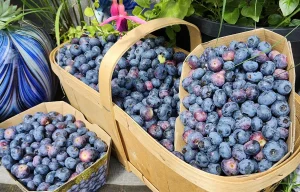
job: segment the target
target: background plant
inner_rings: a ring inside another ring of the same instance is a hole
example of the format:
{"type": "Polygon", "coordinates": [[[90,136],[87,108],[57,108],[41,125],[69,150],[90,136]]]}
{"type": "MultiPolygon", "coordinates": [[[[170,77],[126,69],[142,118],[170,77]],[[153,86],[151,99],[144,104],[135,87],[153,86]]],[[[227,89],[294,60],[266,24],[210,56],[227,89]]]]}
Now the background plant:
{"type": "MultiPolygon", "coordinates": [[[[258,26],[277,26],[279,25],[283,27],[292,26],[296,26],[300,23],[299,16],[300,9],[299,0],[239,0],[226,0],[226,9],[224,13],[224,19],[227,23],[239,25],[244,26],[253,26],[257,23],[258,26]]],[[[196,0],[192,2],[195,12],[195,14],[209,19],[215,21],[219,21],[221,17],[223,2],[222,0],[196,0]]]]}

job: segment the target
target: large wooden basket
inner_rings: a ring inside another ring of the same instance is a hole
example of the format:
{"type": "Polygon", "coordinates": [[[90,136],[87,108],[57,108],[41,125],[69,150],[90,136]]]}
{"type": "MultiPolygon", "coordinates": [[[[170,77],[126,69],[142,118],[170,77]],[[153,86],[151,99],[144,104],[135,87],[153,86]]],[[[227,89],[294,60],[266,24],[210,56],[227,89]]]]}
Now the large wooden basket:
{"type": "MultiPolygon", "coordinates": [[[[166,26],[161,24],[154,27],[149,27],[148,31],[139,31],[138,29],[117,43],[104,58],[100,71],[100,78],[101,99],[103,106],[111,112],[115,117],[118,124],[121,135],[128,158],[131,170],[145,182],[153,191],[171,192],[194,191],[208,191],[217,192],[234,191],[238,192],[242,191],[247,192],[251,192],[263,190],[268,191],[274,191],[278,182],[288,175],[297,167],[300,162],[299,145],[299,141],[293,142],[293,138],[298,138],[299,134],[297,130],[294,134],[293,128],[289,140],[290,152],[292,152],[294,147],[294,152],[282,162],[268,171],[247,176],[231,177],[218,176],[210,174],[195,168],[187,164],[172,154],[162,146],[146,132],[128,115],[121,109],[112,103],[111,88],[111,83],[112,73],[119,59],[132,44],[154,30],[166,26]]],[[[294,99],[295,93],[293,92],[289,100],[291,108],[292,127],[299,123],[295,117],[295,108],[294,99]]],[[[293,66],[293,61],[291,55],[291,50],[286,40],[283,46],[277,49],[286,54],[289,60],[289,66],[293,66]]],[[[266,39],[273,44],[277,40],[269,38],[277,37],[277,33],[269,37],[264,29],[261,35],[267,35],[261,39],[266,39]]],[[[195,38],[190,32],[192,46],[194,46],[195,38]]],[[[290,74],[292,83],[294,84],[294,74],[291,70],[290,74]]],[[[244,40],[242,36],[250,35],[244,33],[238,37],[240,40],[244,40]]],[[[298,102],[297,107],[300,111],[300,106],[298,102]]],[[[177,118],[177,127],[180,122],[177,118]]],[[[223,44],[227,38],[224,36],[223,44]]],[[[197,51],[198,47],[192,52],[197,51]]],[[[230,39],[237,37],[234,36],[230,39]]]]}
{"type": "MultiPolygon", "coordinates": [[[[131,170],[128,164],[127,165],[128,158],[126,154],[125,144],[122,143],[120,132],[117,126],[112,108],[113,104],[111,98],[111,91],[110,87],[111,83],[112,73],[110,69],[114,69],[115,65],[110,65],[110,62],[104,63],[108,61],[102,61],[99,76],[100,93],[91,88],[67,72],[56,63],[55,57],[58,51],[63,45],[62,45],[52,51],[50,55],[51,68],[58,77],[67,96],[72,106],[81,111],[89,121],[98,125],[104,129],[112,138],[115,151],[120,162],[124,165],[127,170],[131,170]],[[101,82],[103,78],[110,82],[109,83],[101,82]],[[106,69],[109,65],[109,70],[106,69]]],[[[200,33],[197,27],[185,21],[178,19],[163,18],[151,21],[143,25],[141,25],[131,31],[123,37],[106,53],[105,57],[107,58],[119,56],[121,57],[129,48],[123,46],[128,44],[132,45],[147,34],[164,26],[169,26],[181,24],[186,25],[190,32],[192,39],[191,45],[192,51],[201,41],[200,33]]]]}

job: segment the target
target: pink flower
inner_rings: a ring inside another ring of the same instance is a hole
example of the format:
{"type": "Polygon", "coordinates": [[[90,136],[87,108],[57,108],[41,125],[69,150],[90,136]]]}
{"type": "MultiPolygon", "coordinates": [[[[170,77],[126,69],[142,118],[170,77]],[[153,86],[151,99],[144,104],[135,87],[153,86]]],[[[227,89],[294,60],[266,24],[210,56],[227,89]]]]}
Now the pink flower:
{"type": "Polygon", "coordinates": [[[147,22],[143,20],[138,17],[134,16],[128,16],[126,10],[125,12],[125,7],[122,3],[118,4],[117,1],[118,0],[113,0],[113,2],[111,8],[111,17],[110,17],[102,23],[101,22],[101,26],[102,26],[111,22],[115,20],[116,22],[116,29],[121,32],[129,30],[128,29],[127,20],[130,20],[137,23],[142,24],[146,23],[147,22]]]}
{"type": "Polygon", "coordinates": [[[113,0],[113,2],[110,10],[111,16],[115,16],[119,15],[119,12],[117,0],[113,0]]]}

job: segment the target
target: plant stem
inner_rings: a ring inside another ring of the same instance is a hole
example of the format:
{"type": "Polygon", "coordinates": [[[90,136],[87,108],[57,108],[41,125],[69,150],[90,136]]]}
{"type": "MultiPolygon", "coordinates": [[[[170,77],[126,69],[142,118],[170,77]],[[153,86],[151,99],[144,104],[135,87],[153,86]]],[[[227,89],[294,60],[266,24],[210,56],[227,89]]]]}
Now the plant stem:
{"type": "Polygon", "coordinates": [[[84,17],[81,4],[80,0],[77,0],[78,10],[79,8],[80,20],[80,25],[83,26],[83,23],[81,22],[84,22],[84,17]]]}
{"type": "Polygon", "coordinates": [[[221,19],[220,24],[218,35],[215,46],[217,46],[217,45],[220,35],[222,29],[224,14],[226,6],[226,0],[223,1],[222,15],[221,19]]]}
{"type": "Polygon", "coordinates": [[[290,15],[280,23],[273,29],[275,29],[279,27],[285,22],[299,12],[300,12],[300,7],[295,11],[293,11],[295,12],[290,15]]]}

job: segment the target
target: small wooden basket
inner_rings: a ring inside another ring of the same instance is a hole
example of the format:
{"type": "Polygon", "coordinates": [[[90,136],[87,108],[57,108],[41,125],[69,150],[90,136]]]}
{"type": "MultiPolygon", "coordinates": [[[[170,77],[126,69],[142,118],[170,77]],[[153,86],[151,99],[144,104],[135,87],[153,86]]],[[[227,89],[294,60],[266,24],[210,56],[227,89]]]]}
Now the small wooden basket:
{"type": "MultiPolygon", "coordinates": [[[[53,111],[55,111],[63,115],[70,114],[75,116],[76,120],[80,120],[84,122],[87,129],[96,133],[98,137],[106,143],[108,147],[107,153],[100,159],[96,161],[96,162],[73,179],[67,182],[59,188],[54,191],[59,192],[65,192],[72,188],[72,189],[76,187],[77,189],[86,187],[83,185],[97,185],[98,182],[89,183],[92,177],[100,176],[98,174],[104,175],[105,180],[107,178],[108,172],[111,149],[111,145],[112,141],[110,136],[102,129],[97,125],[89,123],[84,117],[83,114],[68,104],[64,102],[47,102],[38,105],[23,112],[1,123],[0,124],[0,128],[7,128],[11,126],[15,126],[23,121],[23,117],[27,114],[33,115],[37,112],[42,112],[47,113],[53,111]]],[[[7,171],[7,172],[15,181],[18,187],[23,191],[28,192],[28,190],[19,182],[15,178],[11,173],[7,171]]],[[[98,190],[103,186],[97,186],[98,190]]]]}

